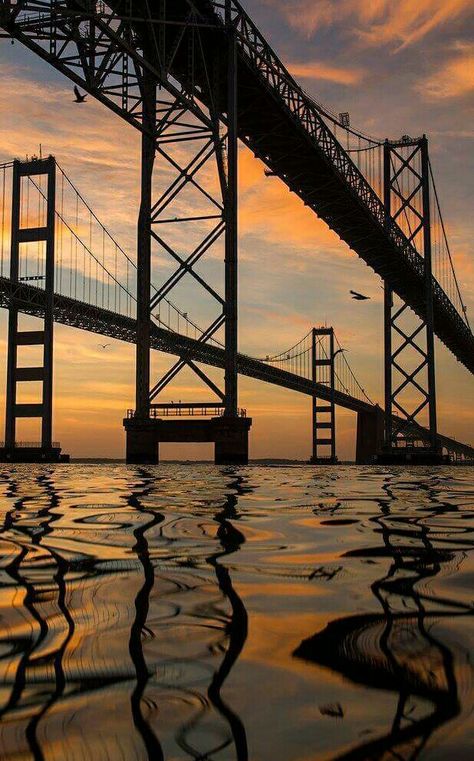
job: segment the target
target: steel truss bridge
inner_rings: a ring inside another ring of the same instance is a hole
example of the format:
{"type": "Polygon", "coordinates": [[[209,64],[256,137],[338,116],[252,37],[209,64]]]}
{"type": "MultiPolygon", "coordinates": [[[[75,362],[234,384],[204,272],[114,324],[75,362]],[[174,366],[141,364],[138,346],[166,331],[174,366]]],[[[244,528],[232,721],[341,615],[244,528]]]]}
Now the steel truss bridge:
{"type": "MultiPolygon", "coordinates": [[[[180,426],[180,436],[216,441],[216,461],[246,461],[249,421],[239,417],[237,386],[238,371],[358,411],[361,421],[360,438],[370,440],[366,454],[380,446],[373,404],[361,395],[333,382],[329,400],[327,381],[283,368],[309,352],[307,347],[261,362],[237,353],[237,205],[238,140],[268,166],[268,174],[279,178],[383,279],[385,290],[385,391],[383,440],[386,456],[395,455],[416,439],[435,460],[441,445],[470,458],[472,450],[437,434],[434,338],[435,334],[470,372],[474,372],[474,340],[456,277],[429,156],[427,137],[382,141],[354,129],[319,105],[296,83],[239,3],[232,0],[177,0],[173,3],[130,0],[104,3],[85,0],[0,0],[0,27],[93,96],[142,133],[142,180],[136,266],[130,283],[131,260],[127,258],[126,286],[118,276],[116,243],[113,263],[105,265],[105,253],[78,242],[90,271],[82,271],[82,299],[77,297],[81,261],[66,265],[45,255],[44,290],[28,285],[29,274],[21,274],[20,243],[40,244],[58,251],[51,220],[41,226],[21,223],[21,179],[36,173],[33,166],[17,167],[17,216],[9,280],[1,278],[2,303],[10,309],[10,335],[17,335],[15,311],[33,313],[46,298],[44,344],[51,340],[53,320],[137,342],[136,409],[126,421],[128,461],[156,462],[157,442],[178,435],[156,418],[157,397],[184,367],[190,367],[215,396],[211,406],[224,408],[224,427],[180,426]],[[202,330],[171,300],[185,277],[214,304],[215,313],[202,330]],[[221,292],[198,271],[198,262],[219,250],[226,271],[221,292]],[[176,364],[154,383],[150,376],[150,350],[156,348],[179,355],[176,364]],[[224,388],[219,387],[196,362],[224,367],[224,388]],[[165,280],[155,272],[156,256],[167,257],[176,269],[165,280]],[[178,329],[163,330],[163,312],[169,309],[178,319],[178,329]],[[179,328],[180,324],[194,327],[199,336],[185,336],[179,328]],[[69,284],[69,295],[57,286],[59,277],[69,284]],[[98,303],[97,294],[108,295],[108,308],[98,303]],[[123,299],[128,311],[135,300],[136,314],[123,314],[123,299]],[[415,353],[415,367],[407,358],[415,353]],[[185,200],[192,190],[194,203],[185,200]]],[[[336,374],[335,357],[324,353],[319,370],[336,374]]],[[[39,205],[51,206],[50,194],[39,181],[39,205]]],[[[325,428],[333,424],[318,421],[318,405],[314,405],[314,425],[325,428]]],[[[10,387],[15,386],[17,369],[10,359],[10,387]]],[[[46,365],[36,376],[49,377],[46,365]]]]}

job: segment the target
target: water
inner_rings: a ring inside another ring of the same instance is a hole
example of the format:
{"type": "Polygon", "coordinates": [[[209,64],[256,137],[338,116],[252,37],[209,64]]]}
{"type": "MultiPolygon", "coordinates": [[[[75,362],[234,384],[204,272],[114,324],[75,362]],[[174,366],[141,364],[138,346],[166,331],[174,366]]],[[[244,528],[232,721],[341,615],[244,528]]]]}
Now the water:
{"type": "Polygon", "coordinates": [[[320,759],[470,759],[474,757],[473,694],[474,469],[466,468],[403,471],[349,467],[249,467],[240,469],[171,464],[153,468],[114,466],[21,466],[1,471],[0,702],[0,759],[94,760],[123,759],[297,761],[320,759]]]}

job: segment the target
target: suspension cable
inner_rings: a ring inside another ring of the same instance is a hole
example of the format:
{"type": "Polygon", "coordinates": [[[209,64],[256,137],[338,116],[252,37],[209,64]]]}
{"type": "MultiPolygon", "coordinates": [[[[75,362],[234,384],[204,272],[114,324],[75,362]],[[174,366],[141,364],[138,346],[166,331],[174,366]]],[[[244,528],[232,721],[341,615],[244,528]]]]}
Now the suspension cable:
{"type": "Polygon", "coordinates": [[[431,162],[428,158],[428,163],[430,175],[434,192],[435,200],[440,221],[444,240],[454,281],[466,324],[470,327],[470,324],[467,315],[467,308],[464,304],[455,270],[450,248],[446,232],[444,221],[442,214],[436,185],[432,168],[431,162]]]}

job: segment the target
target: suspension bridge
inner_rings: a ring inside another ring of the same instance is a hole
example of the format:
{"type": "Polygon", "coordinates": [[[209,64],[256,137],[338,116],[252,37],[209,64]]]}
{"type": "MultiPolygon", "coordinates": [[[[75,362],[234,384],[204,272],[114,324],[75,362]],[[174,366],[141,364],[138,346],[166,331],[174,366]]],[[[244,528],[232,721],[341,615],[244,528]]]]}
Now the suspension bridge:
{"type": "Polygon", "coordinates": [[[358,462],[441,462],[445,454],[465,460],[473,459],[474,449],[441,434],[437,430],[434,339],[436,335],[469,372],[474,372],[474,340],[455,270],[429,156],[427,137],[381,140],[353,128],[346,114],[333,115],[297,84],[238,2],[205,0],[149,4],[146,0],[100,3],[83,0],[0,1],[0,27],[142,133],[142,180],[136,257],[126,252],[101,222],[70,179],[52,157],[3,164],[0,305],[10,310],[5,457],[23,456],[15,436],[16,417],[36,416],[42,419],[42,442],[30,456],[48,457],[52,450],[52,384],[53,322],[59,322],[136,344],[136,402],[125,418],[128,462],[157,462],[160,441],[213,441],[217,462],[246,462],[251,418],[238,405],[238,373],[304,393],[312,398],[313,462],[335,461],[335,405],[349,408],[358,414],[357,455],[358,462]],[[286,352],[254,359],[237,351],[238,179],[238,140],[267,165],[267,175],[278,177],[384,280],[385,397],[382,408],[372,402],[352,370],[332,328],[315,328],[286,352]],[[211,393],[211,401],[166,403],[158,399],[184,368],[190,368],[211,393]],[[178,298],[184,280],[193,284],[193,308],[205,296],[215,310],[204,326],[178,298]],[[43,381],[43,402],[36,405],[16,404],[16,383],[30,380],[43,381]],[[42,344],[45,364],[36,368],[17,367],[18,345],[42,344]],[[225,268],[221,290],[196,267],[206,257],[220,258],[225,268]],[[150,353],[155,349],[178,357],[159,379],[151,379],[150,353]],[[44,330],[23,331],[17,326],[20,312],[42,318],[44,330]],[[207,372],[208,366],[224,369],[223,385],[207,372]],[[165,258],[175,267],[160,269],[157,260],[165,258]]]}

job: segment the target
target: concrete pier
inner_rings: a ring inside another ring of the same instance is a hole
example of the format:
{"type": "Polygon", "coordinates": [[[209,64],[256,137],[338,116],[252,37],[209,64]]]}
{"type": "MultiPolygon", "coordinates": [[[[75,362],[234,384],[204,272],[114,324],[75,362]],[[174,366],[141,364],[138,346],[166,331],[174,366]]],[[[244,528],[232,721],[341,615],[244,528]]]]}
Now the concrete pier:
{"type": "Polygon", "coordinates": [[[408,447],[393,447],[390,449],[384,449],[378,453],[375,460],[376,464],[383,465],[398,465],[405,466],[420,465],[424,466],[449,464],[450,460],[449,456],[444,454],[440,451],[433,451],[432,449],[423,447],[408,447]]]}
{"type": "Polygon", "coordinates": [[[160,418],[153,419],[125,418],[124,425],[126,436],[126,461],[130,464],[158,464],[160,460],[160,443],[215,443],[215,464],[248,464],[248,436],[253,419],[245,417],[229,417],[221,416],[208,419],[198,419],[172,420],[160,418]]]}
{"type": "Polygon", "coordinates": [[[381,451],[384,439],[384,414],[381,408],[376,406],[373,411],[358,411],[357,416],[356,453],[356,464],[374,464],[376,460],[377,454],[381,451]]]}
{"type": "Polygon", "coordinates": [[[44,447],[39,444],[36,446],[4,446],[0,447],[0,462],[7,463],[68,463],[71,457],[67,454],[61,454],[61,446],[56,446],[54,444],[50,447],[44,447]]]}

